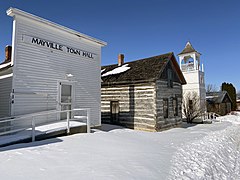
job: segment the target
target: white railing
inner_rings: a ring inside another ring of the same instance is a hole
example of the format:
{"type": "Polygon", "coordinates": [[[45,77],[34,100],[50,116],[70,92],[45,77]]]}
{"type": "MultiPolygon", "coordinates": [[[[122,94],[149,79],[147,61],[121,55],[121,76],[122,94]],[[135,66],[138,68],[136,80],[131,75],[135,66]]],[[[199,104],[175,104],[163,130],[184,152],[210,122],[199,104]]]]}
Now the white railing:
{"type": "Polygon", "coordinates": [[[194,69],[194,64],[192,63],[188,63],[190,64],[181,64],[181,70],[184,72],[189,71],[193,71],[194,69]]]}
{"type": "MultiPolygon", "coordinates": [[[[0,136],[4,135],[8,135],[22,131],[31,129],[32,142],[33,141],[35,141],[36,133],[37,121],[37,117],[42,116],[57,115],[55,121],[51,121],[51,123],[54,123],[66,120],[66,127],[68,135],[70,132],[70,120],[86,119],[87,131],[87,133],[90,133],[90,109],[88,108],[85,109],[76,109],[68,110],[56,111],[58,110],[45,111],[37,113],[29,114],[17,117],[2,118],[0,122],[0,136]],[[27,120],[28,122],[30,119],[31,123],[28,125],[21,127],[21,124],[19,128],[14,127],[14,122],[18,122],[22,121],[27,124],[27,120]],[[86,115],[80,116],[74,116],[75,112],[79,111],[78,112],[82,111],[86,112],[86,115]],[[66,113],[67,115],[66,119],[60,120],[59,120],[62,113],[66,113]]],[[[45,124],[40,124],[43,125],[45,124]]]]}

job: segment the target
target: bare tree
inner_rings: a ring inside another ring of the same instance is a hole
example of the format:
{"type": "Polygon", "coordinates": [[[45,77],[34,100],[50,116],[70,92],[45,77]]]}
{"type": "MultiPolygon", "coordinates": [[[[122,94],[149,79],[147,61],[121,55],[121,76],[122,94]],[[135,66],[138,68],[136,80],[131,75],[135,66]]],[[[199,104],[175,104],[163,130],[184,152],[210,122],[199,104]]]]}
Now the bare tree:
{"type": "Polygon", "coordinates": [[[217,89],[216,85],[211,84],[207,84],[206,88],[206,92],[214,92],[218,91],[218,87],[217,89]]]}
{"type": "Polygon", "coordinates": [[[188,92],[183,95],[182,105],[183,107],[183,117],[184,115],[188,123],[192,123],[195,118],[200,117],[204,110],[203,106],[204,106],[200,101],[200,99],[198,95],[195,91],[191,92],[188,92]]]}

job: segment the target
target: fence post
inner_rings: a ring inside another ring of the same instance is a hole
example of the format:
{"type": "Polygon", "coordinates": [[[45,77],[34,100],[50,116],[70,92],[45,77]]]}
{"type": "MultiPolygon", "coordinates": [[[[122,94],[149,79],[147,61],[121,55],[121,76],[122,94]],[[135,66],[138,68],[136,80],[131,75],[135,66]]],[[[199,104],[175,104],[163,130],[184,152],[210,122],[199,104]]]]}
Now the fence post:
{"type": "Polygon", "coordinates": [[[35,120],[33,116],[32,118],[32,142],[36,141],[35,140],[35,120]]]}
{"type": "Polygon", "coordinates": [[[87,133],[90,133],[91,132],[90,127],[90,109],[87,109],[87,133]]]}
{"type": "Polygon", "coordinates": [[[69,115],[69,113],[71,112],[67,111],[67,134],[71,133],[70,132],[70,128],[69,115]]]}

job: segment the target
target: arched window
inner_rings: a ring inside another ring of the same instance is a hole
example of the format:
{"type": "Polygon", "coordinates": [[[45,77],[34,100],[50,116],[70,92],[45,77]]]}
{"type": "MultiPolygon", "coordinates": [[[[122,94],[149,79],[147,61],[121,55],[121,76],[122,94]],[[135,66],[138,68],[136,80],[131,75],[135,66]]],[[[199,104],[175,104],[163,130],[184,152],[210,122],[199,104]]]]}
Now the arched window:
{"type": "Polygon", "coordinates": [[[194,59],[191,57],[192,58],[188,58],[186,62],[186,64],[193,64],[194,63],[194,59]]]}

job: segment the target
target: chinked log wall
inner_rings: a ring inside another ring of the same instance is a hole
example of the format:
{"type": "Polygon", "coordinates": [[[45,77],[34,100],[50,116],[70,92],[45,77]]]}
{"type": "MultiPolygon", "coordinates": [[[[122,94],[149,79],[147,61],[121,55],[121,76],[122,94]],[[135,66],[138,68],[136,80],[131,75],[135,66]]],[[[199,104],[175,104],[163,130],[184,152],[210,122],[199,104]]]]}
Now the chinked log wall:
{"type": "Polygon", "coordinates": [[[148,130],[153,131],[155,130],[157,110],[156,112],[156,100],[155,83],[146,83],[144,84],[125,85],[110,87],[102,86],[101,91],[101,102],[102,122],[106,122],[111,123],[111,114],[110,105],[111,101],[119,101],[119,124],[132,128],[137,129],[148,130]]]}
{"type": "Polygon", "coordinates": [[[168,87],[166,81],[159,80],[155,83],[151,83],[128,85],[121,85],[110,87],[102,86],[101,91],[101,102],[102,122],[111,123],[111,112],[110,108],[111,101],[119,101],[119,124],[128,127],[136,129],[140,129],[150,131],[157,131],[168,128],[178,126],[181,122],[181,117],[182,87],[180,83],[174,82],[173,84],[173,88],[168,87]],[[168,118],[164,118],[163,111],[163,99],[168,99],[168,118]],[[177,100],[178,115],[174,117],[173,100],[175,97],[177,100]]]}
{"type": "Polygon", "coordinates": [[[157,119],[156,130],[164,129],[168,129],[168,128],[177,126],[181,124],[182,120],[181,108],[182,98],[182,87],[180,83],[174,82],[173,81],[173,86],[172,88],[168,87],[167,82],[165,81],[158,80],[156,83],[156,99],[157,119]],[[164,118],[163,111],[163,100],[164,98],[168,99],[168,118],[164,118]],[[174,98],[177,98],[177,102],[178,114],[177,116],[174,116],[173,101],[174,98]]]}

